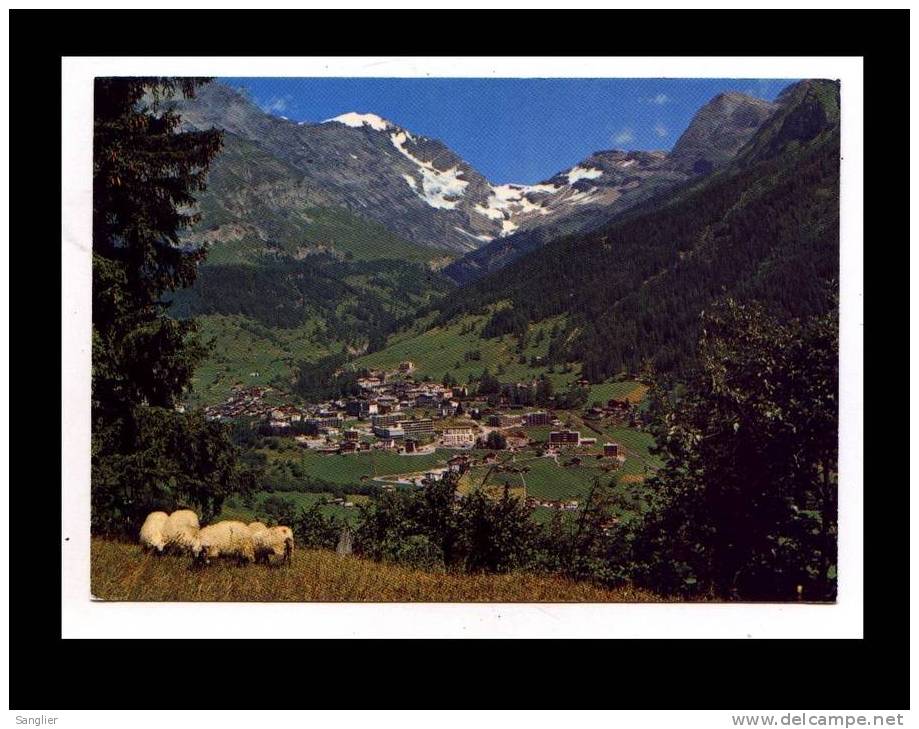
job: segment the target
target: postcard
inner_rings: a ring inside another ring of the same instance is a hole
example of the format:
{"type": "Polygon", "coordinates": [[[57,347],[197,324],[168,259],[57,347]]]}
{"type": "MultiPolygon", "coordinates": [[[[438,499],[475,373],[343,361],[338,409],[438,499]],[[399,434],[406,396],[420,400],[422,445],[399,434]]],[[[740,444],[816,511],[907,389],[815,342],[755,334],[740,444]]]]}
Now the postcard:
{"type": "Polygon", "coordinates": [[[96,76],[93,88],[92,172],[91,593],[101,601],[572,603],[718,602],[831,603],[837,599],[839,443],[840,101],[847,88],[830,78],[447,78],[96,76]]]}

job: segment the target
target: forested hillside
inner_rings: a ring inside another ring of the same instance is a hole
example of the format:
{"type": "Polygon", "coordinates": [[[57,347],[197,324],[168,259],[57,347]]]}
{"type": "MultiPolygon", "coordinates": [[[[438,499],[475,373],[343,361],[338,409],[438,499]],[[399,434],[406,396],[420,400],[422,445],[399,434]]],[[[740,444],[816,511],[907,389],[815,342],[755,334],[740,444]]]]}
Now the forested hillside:
{"type": "Polygon", "coordinates": [[[437,273],[397,261],[385,259],[361,262],[338,261],[326,254],[299,260],[284,256],[266,260],[259,266],[236,263],[202,266],[195,287],[178,293],[174,301],[174,311],[181,316],[197,316],[205,314],[242,315],[269,327],[294,328],[316,315],[323,320],[330,340],[354,345],[379,344],[381,335],[399,318],[410,312],[413,307],[427,302],[432,294],[446,291],[449,285],[437,273]]]}
{"type": "MultiPolygon", "coordinates": [[[[221,347],[231,341],[238,356],[210,360],[194,382],[195,401],[222,399],[234,384],[263,384],[266,371],[280,385],[303,363],[341,350],[355,355],[381,350],[394,330],[436,311],[435,325],[444,325],[467,313],[498,313],[481,329],[483,338],[524,333],[531,324],[564,315],[567,326],[548,344],[543,366],[582,362],[581,374],[593,380],[640,369],[649,361],[662,370],[685,372],[692,362],[699,311],[723,294],[762,300],[788,315],[816,311],[836,270],[838,118],[837,90],[831,82],[804,82],[788,88],[772,105],[740,94],[721,94],[700,109],[671,154],[601,151],[541,186],[495,186],[486,213],[512,215],[524,228],[458,260],[447,239],[435,247],[420,217],[405,228],[400,188],[379,188],[361,165],[391,165],[395,126],[375,118],[301,126],[265,114],[244,97],[218,85],[179,107],[192,128],[224,127],[224,150],[215,161],[199,199],[200,221],[183,236],[183,244],[208,249],[194,286],[171,295],[175,316],[199,318],[204,334],[221,347]],[[545,196],[568,200],[572,211],[564,216],[536,215],[541,224],[528,229],[524,213],[545,196]],[[276,331],[284,346],[254,333],[276,331]],[[268,362],[252,352],[277,352],[268,362]]],[[[467,231],[469,245],[483,243],[467,231]]]]}

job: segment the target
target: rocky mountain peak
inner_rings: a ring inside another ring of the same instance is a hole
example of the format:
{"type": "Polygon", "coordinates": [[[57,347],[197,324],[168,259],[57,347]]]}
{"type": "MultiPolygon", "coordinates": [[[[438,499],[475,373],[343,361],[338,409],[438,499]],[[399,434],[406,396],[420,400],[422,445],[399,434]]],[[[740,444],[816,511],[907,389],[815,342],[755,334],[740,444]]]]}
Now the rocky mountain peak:
{"type": "Polygon", "coordinates": [[[778,155],[791,145],[801,145],[835,128],[839,121],[839,84],[833,80],[809,79],[791,84],[780,93],[776,100],[776,111],[756,132],[737,156],[741,164],[748,164],[778,155]]]}
{"type": "Polygon", "coordinates": [[[763,122],[775,112],[779,105],[737,92],[725,92],[717,95],[697,112],[686,131],[679,138],[669,156],[669,166],[673,169],[695,175],[707,173],[731,160],[742,146],[747,143],[763,122]]]}

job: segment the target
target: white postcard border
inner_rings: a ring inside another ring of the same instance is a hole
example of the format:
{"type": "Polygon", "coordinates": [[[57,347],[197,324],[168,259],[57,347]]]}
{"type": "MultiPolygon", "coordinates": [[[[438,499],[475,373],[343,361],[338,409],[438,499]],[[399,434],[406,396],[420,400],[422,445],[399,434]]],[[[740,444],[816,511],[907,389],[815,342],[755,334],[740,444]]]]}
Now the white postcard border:
{"type": "Polygon", "coordinates": [[[352,637],[748,637],[863,637],[863,495],[863,65],[861,57],[587,57],[415,57],[281,57],[259,58],[229,57],[69,57],[62,59],[62,471],[62,637],[69,638],[104,637],[263,637],[267,638],[352,637]],[[840,413],[840,585],[837,605],[762,604],[636,604],[632,605],[562,604],[154,603],[112,603],[91,600],[89,589],[89,514],[92,149],[92,79],[98,75],[309,76],[317,77],[664,78],[832,78],[841,80],[842,111],[840,413]]]}

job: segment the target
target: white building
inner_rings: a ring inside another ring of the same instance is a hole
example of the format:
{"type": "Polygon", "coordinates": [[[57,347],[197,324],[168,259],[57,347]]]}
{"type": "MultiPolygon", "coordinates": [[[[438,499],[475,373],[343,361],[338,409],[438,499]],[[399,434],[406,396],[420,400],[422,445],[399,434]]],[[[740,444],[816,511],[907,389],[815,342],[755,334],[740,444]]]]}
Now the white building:
{"type": "Polygon", "coordinates": [[[475,435],[472,427],[459,427],[457,428],[447,428],[442,433],[442,441],[445,446],[449,446],[460,447],[474,444],[475,440],[475,435]]]}

